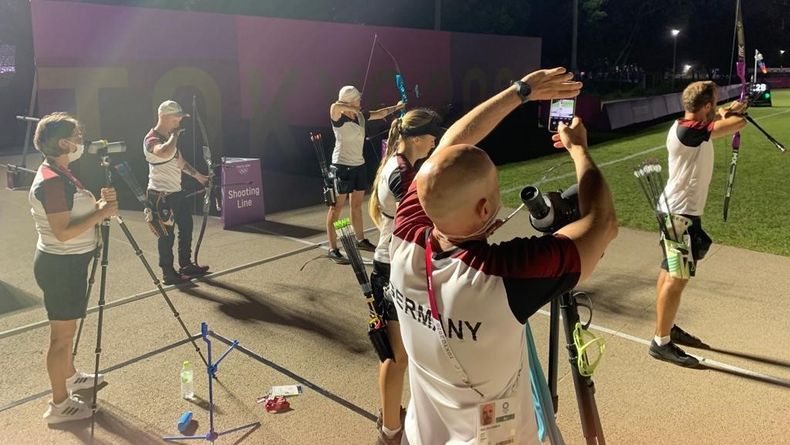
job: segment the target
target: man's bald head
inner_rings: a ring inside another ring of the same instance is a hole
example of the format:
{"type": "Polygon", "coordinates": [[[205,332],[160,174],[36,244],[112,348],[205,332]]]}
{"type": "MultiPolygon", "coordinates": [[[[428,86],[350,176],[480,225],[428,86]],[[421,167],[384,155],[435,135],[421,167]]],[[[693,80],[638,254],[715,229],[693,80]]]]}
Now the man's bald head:
{"type": "Polygon", "coordinates": [[[489,215],[497,210],[499,203],[499,196],[496,169],[493,163],[484,151],[471,145],[455,145],[438,151],[426,161],[415,178],[418,197],[423,208],[439,230],[449,233],[462,235],[479,228],[489,215]]]}

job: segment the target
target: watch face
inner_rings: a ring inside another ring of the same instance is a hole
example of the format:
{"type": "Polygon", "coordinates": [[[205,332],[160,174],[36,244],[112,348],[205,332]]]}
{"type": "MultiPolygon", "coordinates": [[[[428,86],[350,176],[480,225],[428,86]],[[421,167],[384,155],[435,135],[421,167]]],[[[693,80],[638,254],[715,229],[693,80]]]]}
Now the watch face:
{"type": "Polygon", "coordinates": [[[525,102],[531,92],[531,89],[529,85],[523,82],[519,81],[517,84],[518,92],[519,95],[525,102]]]}

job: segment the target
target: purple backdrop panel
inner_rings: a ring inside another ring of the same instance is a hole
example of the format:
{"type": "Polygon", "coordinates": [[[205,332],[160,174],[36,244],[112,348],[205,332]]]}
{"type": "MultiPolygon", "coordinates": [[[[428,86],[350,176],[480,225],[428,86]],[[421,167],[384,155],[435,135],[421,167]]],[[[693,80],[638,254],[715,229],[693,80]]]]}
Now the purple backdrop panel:
{"type": "MultiPolygon", "coordinates": [[[[600,128],[602,116],[601,101],[599,96],[585,95],[577,97],[575,114],[580,117],[588,128],[600,128]]],[[[548,115],[546,115],[546,123],[548,120],[548,115]]]]}
{"type": "MultiPolygon", "coordinates": [[[[124,141],[135,149],[125,154],[142,183],[146,171],[141,148],[143,136],[154,123],[156,106],[164,99],[175,99],[189,111],[194,96],[206,126],[214,157],[227,156],[261,157],[259,168],[293,180],[294,184],[273,182],[267,186],[269,211],[274,210],[272,196],[286,195],[305,182],[300,178],[316,174],[305,132],[319,128],[329,129],[328,109],[342,85],[352,84],[364,90],[363,107],[369,110],[396,103],[400,98],[394,79],[397,64],[408,89],[409,107],[430,106],[452,120],[539,64],[541,39],[505,36],[492,36],[261,17],[251,17],[50,0],[31,0],[35,52],[38,71],[38,109],[40,114],[63,109],[77,113],[89,136],[124,141]],[[378,43],[370,57],[374,34],[378,43]],[[420,98],[414,92],[415,85],[420,87],[420,98]],[[371,65],[365,84],[367,62],[371,65]]],[[[199,154],[185,138],[184,154],[199,169],[205,167],[199,154]]],[[[101,170],[94,168],[86,172],[93,185],[102,183],[101,170]]],[[[374,123],[369,130],[380,131],[385,124],[374,123]]],[[[231,214],[227,223],[236,224],[231,214]]]]}
{"type": "Polygon", "coordinates": [[[658,118],[663,117],[670,114],[667,108],[665,99],[660,96],[649,97],[651,112],[654,118],[658,118]]]}
{"type": "Polygon", "coordinates": [[[222,213],[223,227],[227,228],[250,222],[259,221],[265,218],[260,160],[247,158],[226,158],[222,166],[222,179],[221,183],[222,199],[222,213]]]}
{"type": "Polygon", "coordinates": [[[660,96],[664,98],[668,114],[672,114],[679,113],[683,112],[682,101],[680,93],[672,93],[660,96]]]}
{"type": "Polygon", "coordinates": [[[635,123],[645,122],[654,119],[650,105],[650,99],[639,98],[641,99],[637,99],[631,100],[632,111],[633,119],[635,123]]]}
{"type": "Polygon", "coordinates": [[[615,129],[627,126],[635,123],[632,106],[629,100],[621,100],[623,101],[618,101],[606,103],[603,106],[603,111],[607,114],[611,129],[615,129]]]}
{"type": "Polygon", "coordinates": [[[236,38],[234,17],[229,15],[104,5],[45,0],[32,0],[31,4],[33,20],[34,50],[37,60],[46,60],[46,66],[109,66],[118,64],[125,65],[127,61],[158,60],[236,60],[236,38]]]}
{"type": "MultiPolygon", "coordinates": [[[[449,97],[450,33],[420,30],[378,27],[262,17],[237,17],[239,67],[242,104],[241,116],[247,118],[260,109],[284,109],[284,117],[289,123],[299,125],[328,125],[328,105],[336,99],[340,87],[351,84],[362,90],[374,35],[378,34],[378,41],[391,52],[398,64],[409,92],[410,107],[446,102],[449,97]],[[413,90],[414,85],[419,83],[421,97],[416,99],[413,90]]],[[[372,109],[396,103],[400,97],[394,83],[395,63],[378,45],[373,52],[367,83],[364,87],[363,108],[372,109]]]]}

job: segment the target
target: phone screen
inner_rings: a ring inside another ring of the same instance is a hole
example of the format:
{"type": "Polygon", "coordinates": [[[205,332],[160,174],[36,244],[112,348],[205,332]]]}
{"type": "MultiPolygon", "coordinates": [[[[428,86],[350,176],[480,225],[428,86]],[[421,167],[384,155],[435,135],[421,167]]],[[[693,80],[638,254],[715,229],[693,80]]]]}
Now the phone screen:
{"type": "Polygon", "coordinates": [[[554,132],[558,132],[558,127],[560,122],[570,125],[574,115],[575,109],[575,99],[560,99],[551,101],[549,116],[549,131],[554,132]]]}

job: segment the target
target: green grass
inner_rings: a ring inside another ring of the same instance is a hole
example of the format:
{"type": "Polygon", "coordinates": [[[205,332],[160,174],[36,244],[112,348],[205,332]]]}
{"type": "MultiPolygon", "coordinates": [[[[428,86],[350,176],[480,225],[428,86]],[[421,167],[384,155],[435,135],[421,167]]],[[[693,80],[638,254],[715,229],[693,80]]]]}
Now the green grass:
{"type": "MultiPolygon", "coordinates": [[[[730,136],[715,140],[715,167],[702,225],[716,243],[786,256],[790,256],[790,154],[782,154],[755,128],[749,125],[741,132],[742,138],[736,179],[730,204],[728,222],[723,222],[722,213],[724,188],[731,157],[730,136]]],[[[666,169],[667,154],[665,146],[666,133],[671,125],[670,120],[647,128],[636,135],[631,135],[592,146],[591,151],[592,156],[603,172],[612,190],[620,226],[644,230],[657,231],[655,218],[633,174],[633,168],[646,158],[659,158],[666,169]],[[649,153],[636,154],[655,147],[661,147],[649,153]],[[630,159],[618,161],[628,155],[636,155],[630,159]]],[[[519,192],[523,186],[539,181],[548,169],[571,159],[565,152],[525,162],[499,166],[500,183],[505,205],[512,207],[520,205],[519,192]]],[[[790,144],[790,90],[773,91],[773,108],[750,108],[750,114],[770,134],[784,144],[790,144]]],[[[572,163],[567,162],[548,174],[549,181],[538,187],[545,191],[563,189],[576,181],[572,163]],[[559,179],[550,179],[561,175],[567,175],[559,179]]]]}

